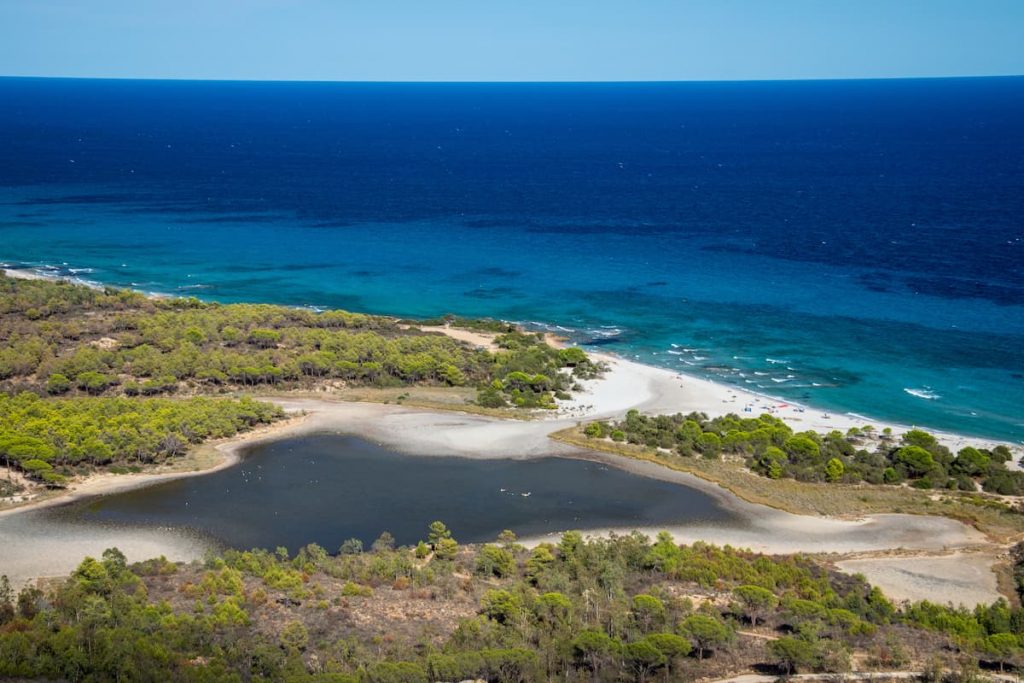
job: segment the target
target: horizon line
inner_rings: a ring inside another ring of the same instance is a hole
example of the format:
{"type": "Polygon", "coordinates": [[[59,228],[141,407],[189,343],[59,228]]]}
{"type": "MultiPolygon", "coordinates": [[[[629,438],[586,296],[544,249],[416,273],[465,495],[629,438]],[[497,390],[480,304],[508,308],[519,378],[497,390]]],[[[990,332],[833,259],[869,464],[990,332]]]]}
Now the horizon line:
{"type": "Polygon", "coordinates": [[[794,78],[680,79],[580,80],[531,80],[527,79],[465,80],[423,79],[418,80],[338,79],[301,79],[220,78],[106,76],[8,75],[0,74],[0,80],[40,80],[177,82],[210,83],[347,84],[412,85],[418,84],[453,85],[566,85],[607,84],[611,85],[640,84],[738,83],[794,83],[923,80],[966,80],[1023,78],[1024,73],[1007,73],[976,75],[887,76],[794,78]]]}

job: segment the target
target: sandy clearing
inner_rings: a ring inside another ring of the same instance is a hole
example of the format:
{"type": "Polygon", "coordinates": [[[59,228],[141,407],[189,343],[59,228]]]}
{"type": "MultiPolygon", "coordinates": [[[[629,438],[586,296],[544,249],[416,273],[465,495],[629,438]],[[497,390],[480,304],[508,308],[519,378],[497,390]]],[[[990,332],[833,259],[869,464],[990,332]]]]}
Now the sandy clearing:
{"type": "Polygon", "coordinates": [[[497,333],[492,333],[468,330],[460,328],[445,326],[424,326],[420,325],[415,327],[425,332],[433,332],[440,333],[460,341],[465,342],[475,347],[481,347],[493,352],[499,349],[494,340],[497,336],[497,333]]]}
{"type": "Polygon", "coordinates": [[[106,548],[116,547],[121,550],[131,563],[164,555],[172,561],[186,562],[202,558],[211,547],[206,541],[184,530],[165,528],[127,528],[122,526],[66,523],[58,525],[47,519],[41,519],[36,511],[28,511],[14,518],[0,518],[0,573],[8,576],[15,590],[33,579],[68,575],[87,556],[98,558],[106,548]]]}
{"type": "Polygon", "coordinates": [[[1000,597],[996,576],[992,569],[997,558],[989,553],[954,553],[947,556],[932,556],[926,555],[901,557],[853,559],[835,563],[843,572],[863,574],[871,584],[879,586],[891,599],[912,601],[927,600],[971,607],[980,604],[989,604],[1000,597]]]}
{"type": "Polygon", "coordinates": [[[34,272],[30,270],[4,268],[3,272],[5,276],[16,279],[33,280],[48,280],[59,279],[55,276],[53,277],[48,277],[39,273],[34,272]]]}

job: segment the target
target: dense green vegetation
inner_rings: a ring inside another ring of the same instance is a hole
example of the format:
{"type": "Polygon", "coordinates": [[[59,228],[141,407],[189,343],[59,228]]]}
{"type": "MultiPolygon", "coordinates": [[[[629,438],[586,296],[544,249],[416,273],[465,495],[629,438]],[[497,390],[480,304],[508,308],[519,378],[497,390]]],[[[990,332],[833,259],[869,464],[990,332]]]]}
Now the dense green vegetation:
{"type": "Polygon", "coordinates": [[[207,439],[229,437],[258,425],[283,417],[283,411],[275,405],[250,399],[204,398],[172,399],[150,398],[92,397],[61,399],[45,399],[25,391],[17,396],[0,394],[0,461],[48,485],[59,486],[65,482],[66,475],[100,466],[126,467],[161,462],[184,454],[188,447],[207,439]]]}
{"type": "Polygon", "coordinates": [[[513,331],[497,337],[495,341],[501,350],[494,355],[493,373],[496,378],[480,391],[477,402],[486,407],[501,407],[509,404],[519,407],[555,408],[554,398],[566,399],[570,397],[568,392],[574,388],[575,380],[595,377],[601,370],[600,366],[592,362],[582,350],[575,347],[556,349],[545,342],[542,334],[513,331]]]}
{"type": "Polygon", "coordinates": [[[780,672],[849,671],[852,655],[871,670],[1007,667],[1020,666],[1024,613],[1003,601],[970,610],[921,602],[899,609],[859,578],[832,573],[803,556],[771,557],[703,544],[677,546],[666,533],[653,540],[638,534],[591,541],[569,531],[558,542],[526,550],[507,531],[492,545],[461,547],[442,523],[434,523],[426,539],[414,548],[397,548],[386,533],[364,554],[360,541],[345,541],[336,557],[312,544],[291,557],[286,550],[226,553],[192,565],[178,565],[159,559],[128,566],[122,553],[109,549],[100,560],[85,559],[71,577],[44,590],[28,587],[15,597],[0,580],[0,675],[80,681],[273,681],[335,683],[411,683],[478,678],[490,681],[602,681],[689,680],[762,666],[780,672]]]}
{"type": "Polygon", "coordinates": [[[590,377],[598,370],[579,349],[557,350],[544,343],[543,335],[519,333],[504,323],[454,320],[461,325],[502,332],[498,354],[478,349],[441,334],[423,332],[391,318],[338,311],[319,312],[282,306],[206,303],[190,298],[151,299],[132,291],[111,289],[99,290],[63,282],[0,278],[0,389],[25,389],[53,395],[153,395],[173,393],[216,393],[232,389],[262,387],[281,389],[306,388],[336,383],[357,386],[398,386],[417,384],[479,387],[482,406],[553,407],[555,394],[565,398],[576,377],[590,377]]]}
{"type": "Polygon", "coordinates": [[[592,422],[584,428],[585,436],[665,449],[684,457],[719,458],[723,453],[741,456],[752,471],[774,479],[789,477],[802,481],[901,485],[906,482],[917,488],[975,491],[980,487],[987,492],[1008,495],[1024,495],[1024,473],[1006,469],[1012,453],[1004,445],[989,449],[969,447],[961,449],[955,456],[932,435],[920,430],[909,430],[897,441],[888,429],[878,436],[870,426],[825,434],[809,431],[796,433],[780,419],[766,414],[756,417],[742,417],[732,414],[712,419],[701,413],[647,416],[633,410],[621,422],[592,422]]]}

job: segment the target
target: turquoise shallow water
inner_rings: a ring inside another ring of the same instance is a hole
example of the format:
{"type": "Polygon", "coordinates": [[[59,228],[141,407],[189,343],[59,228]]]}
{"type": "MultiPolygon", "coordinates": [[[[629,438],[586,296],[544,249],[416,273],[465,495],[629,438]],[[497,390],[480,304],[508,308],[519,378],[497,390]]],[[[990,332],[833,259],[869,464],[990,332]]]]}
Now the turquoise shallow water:
{"type": "Polygon", "coordinates": [[[577,340],[648,362],[839,411],[1016,441],[1024,438],[1024,277],[1022,265],[1024,198],[1024,88],[1021,79],[893,83],[616,86],[381,86],[0,81],[0,92],[12,104],[0,116],[9,143],[0,148],[0,259],[105,283],[226,301],[262,301],[422,316],[452,311],[552,326],[577,340]]]}

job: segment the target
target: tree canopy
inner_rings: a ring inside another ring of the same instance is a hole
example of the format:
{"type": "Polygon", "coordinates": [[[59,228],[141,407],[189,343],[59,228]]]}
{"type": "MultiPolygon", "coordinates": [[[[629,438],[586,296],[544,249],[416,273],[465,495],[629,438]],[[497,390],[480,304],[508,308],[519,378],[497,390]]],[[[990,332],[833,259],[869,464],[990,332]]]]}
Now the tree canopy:
{"type": "MultiPolygon", "coordinates": [[[[476,327],[498,332],[496,353],[393,318],[335,310],[323,311],[262,304],[221,304],[181,298],[150,299],[136,292],[109,288],[100,290],[64,282],[0,278],[0,389],[28,389],[57,396],[69,394],[104,395],[211,394],[229,390],[271,387],[276,389],[307,388],[334,382],[352,386],[403,386],[417,384],[478,387],[478,403],[491,407],[552,408],[556,397],[567,398],[577,378],[592,377],[601,370],[581,349],[555,349],[541,335],[522,332],[509,325],[480,322],[476,327]]],[[[473,327],[469,320],[455,319],[456,323],[473,327]]]]}
{"type": "MultiPolygon", "coordinates": [[[[753,667],[784,674],[799,672],[845,673],[855,653],[861,667],[875,672],[905,668],[908,650],[920,661],[943,660],[949,664],[1011,668],[1022,665],[1024,612],[1002,600],[970,610],[920,601],[899,608],[861,578],[841,575],[804,556],[769,556],[706,544],[678,545],[665,533],[653,540],[638,533],[592,540],[570,531],[560,541],[526,549],[508,537],[499,545],[459,545],[451,558],[417,556],[414,548],[384,543],[372,551],[331,554],[315,544],[288,550],[227,551],[187,565],[160,558],[132,564],[115,548],[83,561],[68,578],[15,594],[0,577],[0,677],[78,681],[260,681],[365,683],[480,679],[496,682],[686,680],[720,677],[753,667]]],[[[440,523],[424,530],[424,541],[455,541],[453,530],[440,523]]]]}

